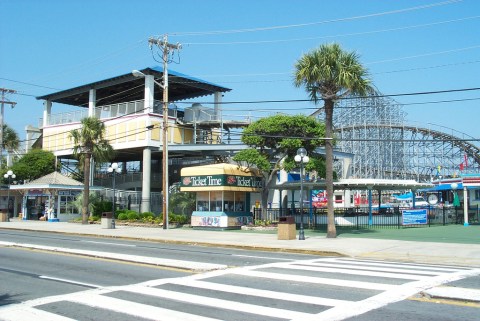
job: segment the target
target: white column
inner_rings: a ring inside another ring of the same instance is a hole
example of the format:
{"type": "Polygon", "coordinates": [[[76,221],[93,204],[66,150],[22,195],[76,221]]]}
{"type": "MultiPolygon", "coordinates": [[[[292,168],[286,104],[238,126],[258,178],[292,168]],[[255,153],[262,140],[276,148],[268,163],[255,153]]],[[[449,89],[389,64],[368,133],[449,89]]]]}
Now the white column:
{"type": "Polygon", "coordinates": [[[214,95],[214,111],[215,119],[218,120],[220,119],[221,115],[221,111],[222,93],[220,92],[215,92],[214,95]]]}
{"type": "Polygon", "coordinates": [[[46,128],[44,127],[48,126],[51,113],[52,102],[48,100],[45,100],[44,104],[43,119],[43,127],[46,128]]]}
{"type": "Polygon", "coordinates": [[[468,195],[467,186],[463,186],[463,193],[464,211],[464,226],[469,226],[468,215],[468,195]]]}
{"type": "Polygon", "coordinates": [[[344,207],[351,207],[354,205],[351,202],[351,190],[347,189],[348,190],[344,190],[344,207]]]}
{"type": "Polygon", "coordinates": [[[95,116],[96,100],[96,89],[90,89],[89,94],[89,98],[88,115],[89,117],[93,117],[95,116]]]}
{"type": "Polygon", "coordinates": [[[155,84],[153,75],[146,75],[145,78],[144,102],[144,113],[149,113],[153,112],[154,98],[154,88],[155,84]]]}
{"type": "Polygon", "coordinates": [[[142,165],[143,169],[142,182],[142,193],[141,208],[141,212],[150,212],[150,203],[151,181],[151,151],[148,147],[143,150],[143,161],[142,165]]]}

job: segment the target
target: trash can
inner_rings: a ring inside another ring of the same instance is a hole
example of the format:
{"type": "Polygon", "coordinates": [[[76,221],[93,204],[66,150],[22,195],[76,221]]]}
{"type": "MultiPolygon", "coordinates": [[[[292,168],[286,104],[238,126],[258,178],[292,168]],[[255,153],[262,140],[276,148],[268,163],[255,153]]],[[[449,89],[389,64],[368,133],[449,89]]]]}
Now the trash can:
{"type": "Polygon", "coordinates": [[[279,217],[278,228],[278,240],[291,240],[296,239],[296,229],[295,218],[292,216],[286,216],[284,217],[279,217]]]}
{"type": "Polygon", "coordinates": [[[9,217],[7,212],[1,211],[0,214],[0,222],[9,222],[9,217]]]}
{"type": "Polygon", "coordinates": [[[101,222],[101,227],[104,229],[113,229],[115,228],[115,224],[112,212],[104,212],[102,213],[101,222]]]}

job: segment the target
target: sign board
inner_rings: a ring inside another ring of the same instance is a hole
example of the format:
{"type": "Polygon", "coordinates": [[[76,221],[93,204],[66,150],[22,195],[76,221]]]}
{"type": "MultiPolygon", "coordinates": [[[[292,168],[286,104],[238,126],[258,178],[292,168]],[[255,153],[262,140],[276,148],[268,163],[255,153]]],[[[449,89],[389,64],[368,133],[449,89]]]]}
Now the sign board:
{"type": "Polygon", "coordinates": [[[413,225],[426,224],[428,223],[427,210],[428,209],[416,209],[412,210],[403,210],[402,213],[402,224],[405,225],[413,225]]]}
{"type": "Polygon", "coordinates": [[[250,176],[228,175],[222,174],[220,175],[204,175],[186,176],[182,176],[181,183],[181,187],[209,187],[230,186],[239,187],[260,188],[263,186],[261,177],[250,176]]]}

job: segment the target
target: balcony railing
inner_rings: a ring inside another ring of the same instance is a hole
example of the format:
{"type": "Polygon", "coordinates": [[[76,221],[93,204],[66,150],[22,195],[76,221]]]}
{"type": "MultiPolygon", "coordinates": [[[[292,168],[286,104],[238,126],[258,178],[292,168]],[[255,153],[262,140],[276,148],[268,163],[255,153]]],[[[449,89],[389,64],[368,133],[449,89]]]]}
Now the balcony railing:
{"type": "MultiPolygon", "coordinates": [[[[126,102],[115,104],[100,106],[96,107],[94,112],[96,117],[100,119],[110,119],[130,115],[141,114],[145,112],[144,107],[144,100],[138,100],[136,101],[126,102]]],[[[82,118],[88,117],[88,109],[84,109],[80,110],[55,114],[51,114],[46,125],[50,126],[80,122],[82,118]]],[[[156,114],[163,115],[163,106],[161,101],[155,100],[152,113],[156,114]]],[[[177,117],[177,109],[175,105],[171,104],[169,107],[169,117],[177,117]]],[[[40,118],[39,123],[39,128],[43,128],[43,118],[40,118]]]]}

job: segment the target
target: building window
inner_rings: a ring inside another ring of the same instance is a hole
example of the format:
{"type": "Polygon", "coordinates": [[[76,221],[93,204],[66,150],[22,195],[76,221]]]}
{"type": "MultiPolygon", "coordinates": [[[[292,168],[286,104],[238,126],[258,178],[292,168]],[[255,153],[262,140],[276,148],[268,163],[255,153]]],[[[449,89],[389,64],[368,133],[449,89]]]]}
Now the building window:
{"type": "Polygon", "coordinates": [[[476,189],[475,192],[475,200],[480,200],[480,190],[478,189],[476,189]]]}
{"type": "Polygon", "coordinates": [[[75,196],[67,195],[61,195],[63,196],[59,196],[59,207],[60,205],[59,212],[61,214],[78,214],[76,209],[72,202],[74,202],[76,198],[75,196]]]}

